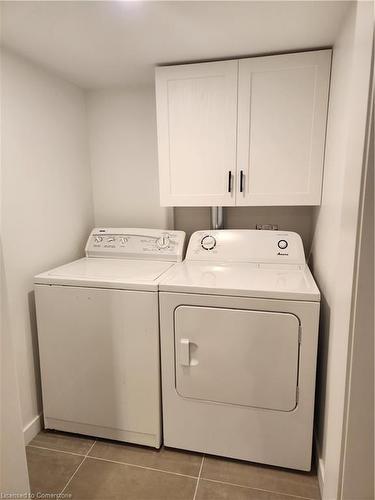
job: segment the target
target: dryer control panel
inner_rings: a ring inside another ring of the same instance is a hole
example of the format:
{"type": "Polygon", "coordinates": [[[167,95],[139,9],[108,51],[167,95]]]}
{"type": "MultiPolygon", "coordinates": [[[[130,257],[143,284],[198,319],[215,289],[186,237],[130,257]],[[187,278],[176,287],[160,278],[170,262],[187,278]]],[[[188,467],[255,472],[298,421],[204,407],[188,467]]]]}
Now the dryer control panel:
{"type": "Polygon", "coordinates": [[[302,240],[299,234],[294,232],[276,231],[242,230],[208,230],[206,231],[197,231],[191,237],[188,247],[186,258],[188,260],[220,261],[225,262],[249,262],[269,264],[280,264],[305,265],[305,257],[302,240]]]}
{"type": "Polygon", "coordinates": [[[94,228],[91,233],[88,239],[85,250],[87,257],[95,257],[133,259],[164,260],[173,262],[177,262],[181,261],[183,257],[185,238],[185,233],[181,231],[175,231],[135,228],[94,228]]]}

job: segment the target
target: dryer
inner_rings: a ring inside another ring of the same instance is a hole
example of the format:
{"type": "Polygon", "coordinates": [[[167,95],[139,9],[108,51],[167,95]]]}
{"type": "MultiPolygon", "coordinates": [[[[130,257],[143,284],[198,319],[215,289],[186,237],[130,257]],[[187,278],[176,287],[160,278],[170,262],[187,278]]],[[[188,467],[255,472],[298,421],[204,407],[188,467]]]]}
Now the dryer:
{"type": "Polygon", "coordinates": [[[167,446],[303,470],[310,470],[311,458],[320,294],[305,260],[302,240],[298,234],[290,232],[247,230],[196,231],[190,239],[186,260],[167,273],[159,285],[161,340],[164,442],[167,446]]]}
{"type": "Polygon", "coordinates": [[[86,247],[86,257],[35,276],[35,291],[42,388],[44,424],[47,429],[54,429],[113,439],[157,447],[161,445],[161,418],[158,285],[163,274],[182,258],[185,234],[179,231],[125,228],[95,228],[89,236],[86,247]]]}

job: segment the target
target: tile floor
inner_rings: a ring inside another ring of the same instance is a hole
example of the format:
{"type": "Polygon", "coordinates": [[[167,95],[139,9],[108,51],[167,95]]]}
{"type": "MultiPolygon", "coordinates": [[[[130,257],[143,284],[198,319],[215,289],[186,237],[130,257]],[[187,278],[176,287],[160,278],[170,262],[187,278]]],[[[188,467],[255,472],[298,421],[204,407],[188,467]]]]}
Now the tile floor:
{"type": "Polygon", "coordinates": [[[41,431],[26,448],[32,494],[49,494],[51,498],[82,500],[271,500],[320,499],[317,479],[315,473],[304,473],[192,453],[163,448],[159,451],[139,446],[122,444],[110,441],[98,440],[57,432],[41,431]]]}

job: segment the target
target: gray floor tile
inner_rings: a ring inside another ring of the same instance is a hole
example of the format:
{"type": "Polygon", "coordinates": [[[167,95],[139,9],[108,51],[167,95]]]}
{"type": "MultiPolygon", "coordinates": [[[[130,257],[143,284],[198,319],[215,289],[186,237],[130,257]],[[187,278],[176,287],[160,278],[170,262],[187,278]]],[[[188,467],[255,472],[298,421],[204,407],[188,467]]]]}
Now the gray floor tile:
{"type": "Polygon", "coordinates": [[[296,500],[296,497],[291,497],[282,494],[262,491],[239,486],[229,485],[221,483],[211,482],[210,481],[201,479],[199,483],[196,499],[194,500],[292,500],[296,500]]]}
{"type": "Polygon", "coordinates": [[[212,479],[263,490],[315,499],[320,498],[317,478],[315,472],[306,473],[273,467],[213,457],[206,457],[204,461],[202,472],[202,478],[212,479]]]}
{"type": "Polygon", "coordinates": [[[192,500],[196,485],[196,479],[136,467],[99,460],[87,458],[82,465],[64,492],[72,495],[72,500],[192,500]]]}
{"type": "Polygon", "coordinates": [[[60,493],[83,459],[83,457],[76,455],[29,447],[26,447],[26,452],[29,475],[31,492],[35,494],[42,493],[60,493]]]}
{"type": "Polygon", "coordinates": [[[29,444],[32,446],[37,446],[49,448],[57,450],[70,452],[82,454],[86,454],[94,442],[94,440],[86,437],[53,431],[46,431],[42,430],[29,444]]]}
{"type": "Polygon", "coordinates": [[[95,457],[149,467],[161,470],[169,471],[192,476],[197,477],[199,473],[202,457],[200,454],[163,448],[159,450],[145,447],[111,442],[99,441],[96,442],[89,455],[95,457]]]}

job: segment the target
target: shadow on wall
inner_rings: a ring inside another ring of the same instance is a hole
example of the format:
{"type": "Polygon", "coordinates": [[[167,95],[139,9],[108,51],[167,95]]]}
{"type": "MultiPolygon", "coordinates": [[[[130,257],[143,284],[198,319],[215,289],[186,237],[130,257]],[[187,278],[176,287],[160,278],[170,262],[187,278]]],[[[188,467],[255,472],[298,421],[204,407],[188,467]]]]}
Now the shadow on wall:
{"type": "Polygon", "coordinates": [[[38,388],[37,392],[38,402],[37,400],[38,408],[39,412],[41,412],[43,407],[42,406],[41,378],[39,356],[39,350],[37,330],[36,309],[35,298],[35,294],[33,290],[28,293],[28,304],[30,324],[31,340],[32,344],[33,356],[33,363],[35,378],[36,383],[38,388]]]}
{"type": "Polygon", "coordinates": [[[329,345],[330,340],[329,336],[330,328],[326,325],[330,325],[331,315],[331,309],[324,295],[321,295],[320,313],[319,332],[318,346],[317,367],[315,405],[314,432],[320,431],[318,436],[316,436],[321,446],[323,441],[325,423],[324,420],[326,396],[326,385],[328,361],[329,345]]]}

